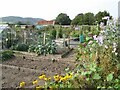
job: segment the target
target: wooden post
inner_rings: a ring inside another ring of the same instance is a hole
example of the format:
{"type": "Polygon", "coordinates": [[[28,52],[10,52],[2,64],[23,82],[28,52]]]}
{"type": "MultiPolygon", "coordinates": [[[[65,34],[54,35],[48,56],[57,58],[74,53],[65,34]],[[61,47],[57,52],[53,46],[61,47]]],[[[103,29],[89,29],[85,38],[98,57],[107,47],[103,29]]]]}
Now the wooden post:
{"type": "Polygon", "coordinates": [[[69,34],[68,41],[68,48],[70,48],[70,36],[69,34]]]}
{"type": "Polygon", "coordinates": [[[65,34],[63,34],[63,45],[65,48],[65,34]]]}
{"type": "Polygon", "coordinates": [[[44,46],[46,42],[46,33],[44,33],[43,42],[44,46]]]}
{"type": "Polygon", "coordinates": [[[25,30],[24,30],[23,34],[24,32],[24,42],[26,45],[27,34],[25,30]]]}

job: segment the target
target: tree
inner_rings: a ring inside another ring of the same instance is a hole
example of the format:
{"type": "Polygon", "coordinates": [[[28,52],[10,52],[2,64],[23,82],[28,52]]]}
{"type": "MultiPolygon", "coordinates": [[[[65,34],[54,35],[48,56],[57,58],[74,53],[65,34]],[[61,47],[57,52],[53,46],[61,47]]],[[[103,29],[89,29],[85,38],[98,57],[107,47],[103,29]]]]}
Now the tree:
{"type": "Polygon", "coordinates": [[[94,25],[95,19],[94,14],[90,12],[86,13],[84,15],[84,25],[94,25]]]}
{"type": "Polygon", "coordinates": [[[60,13],[56,18],[55,22],[57,23],[55,24],[64,25],[70,25],[71,21],[68,15],[67,17],[67,14],[61,13],[60,13]]]}
{"type": "Polygon", "coordinates": [[[100,25],[100,22],[105,22],[106,24],[106,20],[102,20],[103,17],[108,16],[109,16],[111,20],[112,16],[110,16],[110,13],[106,11],[103,12],[99,11],[95,16],[96,22],[97,20],[100,25]]]}
{"type": "Polygon", "coordinates": [[[84,14],[82,13],[80,14],[79,14],[72,20],[71,24],[74,25],[81,25],[85,23],[83,23],[84,21],[84,14]]]}

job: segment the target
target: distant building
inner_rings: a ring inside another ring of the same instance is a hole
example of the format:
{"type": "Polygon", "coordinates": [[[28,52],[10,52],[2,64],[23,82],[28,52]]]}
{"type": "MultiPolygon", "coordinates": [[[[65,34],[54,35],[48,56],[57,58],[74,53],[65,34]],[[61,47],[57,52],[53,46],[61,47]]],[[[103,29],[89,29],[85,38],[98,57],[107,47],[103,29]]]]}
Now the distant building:
{"type": "Polygon", "coordinates": [[[41,20],[40,22],[39,20],[37,24],[40,25],[46,26],[50,25],[54,25],[55,24],[55,20],[45,21],[47,20],[41,20]]]}
{"type": "Polygon", "coordinates": [[[35,28],[39,30],[45,27],[41,25],[36,25],[35,28]]]}
{"type": "Polygon", "coordinates": [[[26,28],[31,29],[35,28],[35,25],[15,25],[15,27],[20,27],[22,29],[28,29],[26,28]]]}

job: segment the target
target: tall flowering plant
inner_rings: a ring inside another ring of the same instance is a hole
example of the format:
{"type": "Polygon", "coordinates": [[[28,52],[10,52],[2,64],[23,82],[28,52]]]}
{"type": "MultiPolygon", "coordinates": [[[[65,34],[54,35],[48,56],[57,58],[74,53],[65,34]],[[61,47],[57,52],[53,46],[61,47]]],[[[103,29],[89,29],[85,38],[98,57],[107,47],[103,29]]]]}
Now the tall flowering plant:
{"type": "Polygon", "coordinates": [[[110,21],[107,25],[108,26],[105,26],[103,30],[102,29],[98,35],[93,35],[93,40],[91,40],[87,43],[86,47],[83,47],[81,44],[80,47],[78,49],[78,54],[76,59],[80,62],[79,63],[77,67],[76,72],[77,72],[84,77],[84,83],[86,83],[86,86],[90,87],[90,86],[98,88],[120,88],[120,84],[119,86],[120,80],[120,74],[119,76],[120,68],[120,64],[118,58],[118,51],[117,53],[118,47],[118,25],[114,23],[112,22],[114,21],[110,21]]]}

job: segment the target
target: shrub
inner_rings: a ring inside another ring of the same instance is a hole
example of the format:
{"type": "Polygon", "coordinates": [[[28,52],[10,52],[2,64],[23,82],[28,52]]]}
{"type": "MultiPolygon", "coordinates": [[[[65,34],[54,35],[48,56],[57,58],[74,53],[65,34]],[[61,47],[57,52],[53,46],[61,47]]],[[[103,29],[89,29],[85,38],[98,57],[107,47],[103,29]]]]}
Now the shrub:
{"type": "Polygon", "coordinates": [[[41,55],[45,54],[43,55],[50,54],[55,54],[56,52],[56,43],[52,41],[51,42],[47,42],[45,45],[41,44],[42,45],[37,45],[35,49],[34,48],[35,53],[39,54],[37,55],[41,55]]]}
{"type": "Polygon", "coordinates": [[[14,57],[13,51],[9,50],[8,50],[1,52],[2,56],[2,60],[12,59],[10,58],[14,57]]]}
{"type": "Polygon", "coordinates": [[[80,33],[79,31],[73,31],[73,33],[72,31],[70,35],[73,37],[79,37],[80,33]]]}
{"type": "Polygon", "coordinates": [[[58,34],[58,38],[62,38],[63,37],[63,33],[62,29],[59,29],[57,33],[58,34]]]}
{"type": "Polygon", "coordinates": [[[34,51],[36,47],[36,45],[30,45],[28,51],[29,52],[34,52],[34,51]]]}
{"type": "Polygon", "coordinates": [[[52,39],[55,39],[56,37],[56,30],[51,30],[50,34],[52,39]]]}
{"type": "Polygon", "coordinates": [[[21,51],[28,51],[29,46],[26,44],[22,44],[21,43],[17,44],[14,48],[14,50],[21,51]]]}

